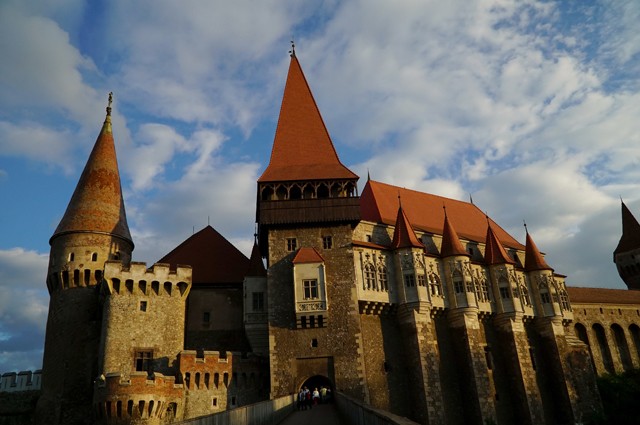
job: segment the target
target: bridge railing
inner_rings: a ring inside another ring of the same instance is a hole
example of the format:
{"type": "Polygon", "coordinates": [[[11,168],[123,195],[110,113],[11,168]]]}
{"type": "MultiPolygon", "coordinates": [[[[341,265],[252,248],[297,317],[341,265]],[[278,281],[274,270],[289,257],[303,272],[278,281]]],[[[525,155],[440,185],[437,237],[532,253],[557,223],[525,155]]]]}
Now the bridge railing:
{"type": "Polygon", "coordinates": [[[191,419],[175,423],[181,425],[274,425],[280,422],[294,410],[295,406],[295,395],[289,395],[275,399],[244,406],[214,414],[191,419]]]}
{"type": "Polygon", "coordinates": [[[383,410],[373,408],[340,392],[336,392],[335,402],[341,417],[350,425],[418,425],[418,424],[404,417],[399,416],[383,410]]]}

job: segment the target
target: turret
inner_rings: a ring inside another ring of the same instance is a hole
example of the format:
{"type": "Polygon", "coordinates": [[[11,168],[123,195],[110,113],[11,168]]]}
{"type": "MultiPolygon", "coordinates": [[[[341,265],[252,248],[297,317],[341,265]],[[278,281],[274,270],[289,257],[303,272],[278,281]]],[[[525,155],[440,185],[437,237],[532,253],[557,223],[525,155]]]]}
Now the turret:
{"type": "Polygon", "coordinates": [[[564,283],[555,278],[553,268],[550,267],[538,249],[527,229],[526,234],[525,270],[531,286],[534,303],[537,307],[538,311],[541,316],[562,316],[564,311],[569,312],[571,311],[567,293],[564,287],[564,283]]]}
{"type": "Polygon", "coordinates": [[[417,237],[404,210],[400,204],[398,210],[391,247],[393,251],[395,267],[399,272],[397,275],[398,279],[396,283],[398,290],[398,300],[400,304],[407,303],[427,302],[429,299],[427,289],[427,279],[424,254],[424,246],[417,237]]]}
{"type": "Polygon", "coordinates": [[[485,243],[485,262],[488,266],[494,294],[496,299],[496,306],[499,313],[522,311],[521,301],[519,297],[519,283],[515,274],[515,261],[509,256],[497,237],[488,218],[487,219],[487,231],[485,243]]]}
{"type": "Polygon", "coordinates": [[[462,307],[476,306],[476,296],[472,280],[469,254],[463,247],[457,234],[446,213],[446,208],[443,229],[442,243],[440,253],[443,261],[445,272],[445,278],[449,281],[450,295],[449,293],[450,304],[451,308],[462,307]]]}
{"type": "Polygon", "coordinates": [[[104,262],[110,259],[130,261],[133,244],[126,219],[111,123],[111,104],[112,98],[110,93],[106,118],[64,215],[50,240],[51,247],[47,281],[50,297],[43,365],[43,393],[37,408],[38,423],[93,423],[90,415],[93,381],[97,374],[97,363],[101,321],[101,310],[98,297],[98,285],[102,282],[104,262]]]}
{"type": "Polygon", "coordinates": [[[622,200],[621,202],[622,216],[622,235],[616,248],[613,255],[613,260],[616,265],[619,274],[629,289],[637,290],[640,289],[640,225],[636,219],[622,200]]]}

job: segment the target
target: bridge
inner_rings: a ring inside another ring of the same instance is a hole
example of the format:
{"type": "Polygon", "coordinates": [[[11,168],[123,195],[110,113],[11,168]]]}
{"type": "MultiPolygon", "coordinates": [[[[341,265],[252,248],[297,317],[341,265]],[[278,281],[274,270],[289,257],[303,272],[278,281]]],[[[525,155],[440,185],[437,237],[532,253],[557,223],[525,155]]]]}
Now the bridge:
{"type": "Polygon", "coordinates": [[[296,395],[291,395],[229,410],[215,414],[180,422],[180,425],[328,425],[418,425],[418,424],[405,418],[369,406],[342,393],[336,392],[332,403],[316,405],[311,409],[297,411],[295,403],[296,395]]]}

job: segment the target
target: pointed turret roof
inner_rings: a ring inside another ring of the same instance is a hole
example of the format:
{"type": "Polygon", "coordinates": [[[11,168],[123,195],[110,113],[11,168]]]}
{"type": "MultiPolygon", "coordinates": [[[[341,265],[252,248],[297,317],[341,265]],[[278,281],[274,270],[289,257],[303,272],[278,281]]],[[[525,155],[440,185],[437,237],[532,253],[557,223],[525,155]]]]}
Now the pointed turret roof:
{"type": "Polygon", "coordinates": [[[445,211],[445,216],[443,228],[442,242],[441,251],[441,256],[444,257],[463,255],[469,256],[469,255],[464,248],[455,230],[452,225],[448,219],[446,212],[445,211]]]}
{"type": "Polygon", "coordinates": [[[292,54],[278,122],[269,165],[257,182],[333,179],[357,179],[358,177],[340,162],[321,115],[296,56],[292,54]]]}
{"type": "Polygon", "coordinates": [[[394,249],[410,247],[420,248],[424,248],[424,246],[418,239],[410,223],[410,222],[401,205],[399,205],[394,231],[393,240],[391,246],[394,249]]]}
{"type": "Polygon", "coordinates": [[[614,251],[614,255],[623,252],[629,251],[635,249],[640,248],[640,225],[636,219],[623,201],[621,201],[622,219],[622,234],[618,244],[614,251]]]}
{"type": "Polygon", "coordinates": [[[544,258],[538,249],[527,229],[526,234],[525,266],[525,271],[546,270],[553,270],[546,262],[544,258]]]}
{"type": "Polygon", "coordinates": [[[254,243],[249,261],[249,265],[247,273],[247,276],[256,277],[267,277],[267,272],[264,265],[262,260],[262,256],[258,246],[257,241],[254,242],[254,243]]]}
{"type": "Polygon", "coordinates": [[[51,239],[66,233],[81,232],[94,232],[112,234],[128,241],[133,244],[127,222],[121,186],[111,122],[111,93],[110,95],[106,118],[63,217],[55,231],[51,239]]]}
{"type": "Polygon", "coordinates": [[[249,267],[249,259],[210,225],[203,229],[188,238],[157,262],[162,263],[167,263],[174,267],[178,265],[190,265],[192,269],[192,284],[241,284],[249,267]]]}
{"type": "Polygon", "coordinates": [[[505,249],[498,239],[494,232],[490,222],[487,220],[487,231],[485,243],[485,260],[488,265],[503,264],[515,264],[514,260],[508,255],[505,249]]]}

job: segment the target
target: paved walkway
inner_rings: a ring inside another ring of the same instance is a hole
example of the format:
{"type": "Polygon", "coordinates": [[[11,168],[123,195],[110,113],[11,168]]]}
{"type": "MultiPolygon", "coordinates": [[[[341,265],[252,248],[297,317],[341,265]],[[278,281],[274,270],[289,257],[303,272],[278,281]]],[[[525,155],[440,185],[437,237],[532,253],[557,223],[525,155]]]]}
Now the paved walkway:
{"type": "Polygon", "coordinates": [[[335,404],[321,404],[323,405],[318,405],[309,410],[295,411],[286,418],[280,425],[296,425],[300,424],[307,425],[339,425],[341,424],[335,404]]]}

